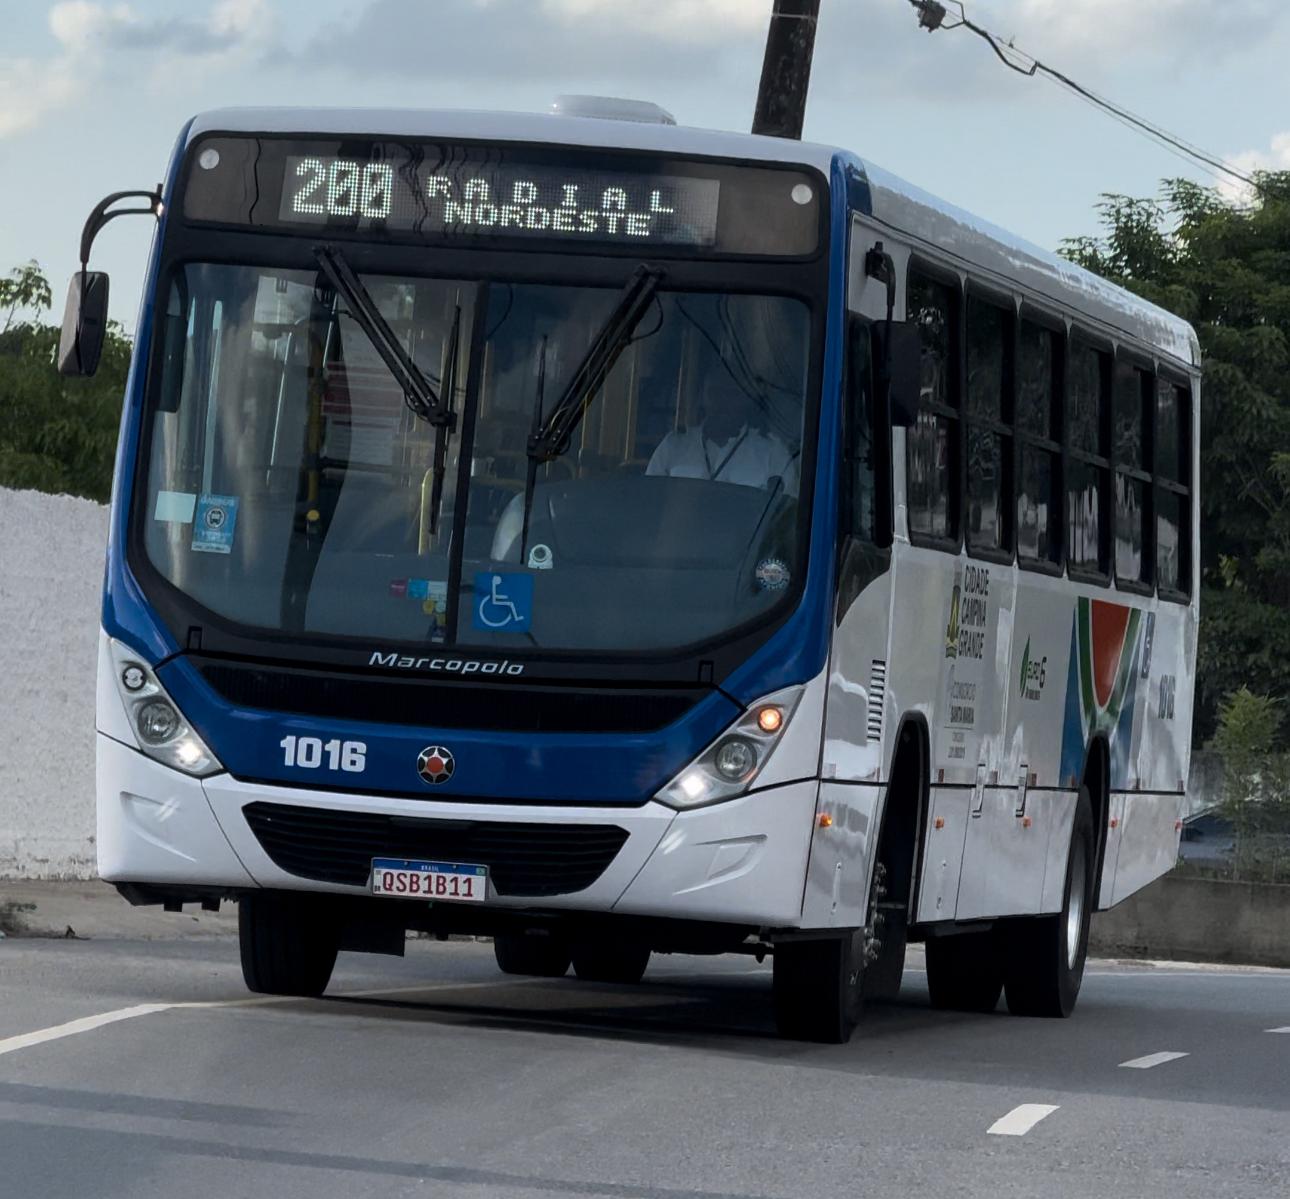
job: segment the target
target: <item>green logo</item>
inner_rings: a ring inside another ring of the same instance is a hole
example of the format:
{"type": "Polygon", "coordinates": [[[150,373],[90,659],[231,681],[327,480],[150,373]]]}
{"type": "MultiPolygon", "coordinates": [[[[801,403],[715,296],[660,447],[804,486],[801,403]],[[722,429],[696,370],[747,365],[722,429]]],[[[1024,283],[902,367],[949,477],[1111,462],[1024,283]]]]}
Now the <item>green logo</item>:
{"type": "Polygon", "coordinates": [[[1047,657],[1032,659],[1030,649],[1030,641],[1028,637],[1022,658],[1019,682],[1020,693],[1025,700],[1037,701],[1042,698],[1046,677],[1047,657]]]}

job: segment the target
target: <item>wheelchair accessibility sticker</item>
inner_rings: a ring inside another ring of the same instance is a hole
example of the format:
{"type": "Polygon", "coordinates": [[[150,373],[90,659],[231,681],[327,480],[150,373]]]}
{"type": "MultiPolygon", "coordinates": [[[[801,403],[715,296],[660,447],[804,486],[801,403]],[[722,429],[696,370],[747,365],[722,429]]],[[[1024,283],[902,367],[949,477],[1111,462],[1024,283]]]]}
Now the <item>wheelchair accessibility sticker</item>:
{"type": "Polygon", "coordinates": [[[238,498],[234,496],[203,494],[197,499],[191,547],[193,551],[229,554],[232,549],[238,513],[238,498]]]}
{"type": "Polygon", "coordinates": [[[475,574],[473,592],[473,625],[476,629],[499,632],[526,632],[530,629],[533,601],[533,576],[520,573],[498,573],[488,572],[475,574]]]}

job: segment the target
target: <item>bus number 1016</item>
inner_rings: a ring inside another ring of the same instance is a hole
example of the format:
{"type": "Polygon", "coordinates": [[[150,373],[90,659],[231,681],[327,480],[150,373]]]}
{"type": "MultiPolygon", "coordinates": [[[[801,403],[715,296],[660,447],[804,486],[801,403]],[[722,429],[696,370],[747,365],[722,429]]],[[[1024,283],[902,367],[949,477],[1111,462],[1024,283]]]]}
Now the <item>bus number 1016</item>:
{"type": "Polygon", "coordinates": [[[279,745],[284,750],[286,766],[307,769],[321,768],[326,757],[326,765],[329,770],[359,773],[365,770],[366,743],[362,742],[331,739],[324,743],[320,738],[289,736],[283,738],[279,745]]]}

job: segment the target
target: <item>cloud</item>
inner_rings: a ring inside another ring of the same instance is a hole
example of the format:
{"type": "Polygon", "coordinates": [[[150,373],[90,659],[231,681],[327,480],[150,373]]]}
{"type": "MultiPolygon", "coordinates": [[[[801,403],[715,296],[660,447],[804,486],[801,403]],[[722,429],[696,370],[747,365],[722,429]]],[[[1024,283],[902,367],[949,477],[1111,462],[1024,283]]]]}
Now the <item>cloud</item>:
{"type": "Polygon", "coordinates": [[[0,59],[0,139],[34,128],[50,112],[69,107],[112,71],[129,72],[137,78],[139,58],[146,62],[151,79],[195,78],[202,70],[225,65],[262,50],[270,42],[274,26],[269,0],[215,0],[203,15],[144,20],[128,4],[109,4],[83,0],[64,0],[50,8],[48,24],[57,49],[50,59],[0,59]]]}
{"type": "MultiPolygon", "coordinates": [[[[1290,171],[1290,129],[1273,135],[1267,150],[1247,150],[1228,156],[1226,161],[1237,170],[1247,175],[1260,171],[1290,171]]],[[[1248,203],[1253,199],[1254,191],[1249,186],[1224,176],[1218,185],[1220,191],[1227,199],[1240,203],[1248,203]]]]}

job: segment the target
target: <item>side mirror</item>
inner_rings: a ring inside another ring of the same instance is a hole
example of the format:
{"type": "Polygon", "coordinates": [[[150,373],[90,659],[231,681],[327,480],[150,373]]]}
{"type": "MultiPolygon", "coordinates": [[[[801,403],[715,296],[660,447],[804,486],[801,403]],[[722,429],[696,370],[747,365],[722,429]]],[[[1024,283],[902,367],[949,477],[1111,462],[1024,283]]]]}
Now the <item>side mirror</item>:
{"type": "Polygon", "coordinates": [[[917,423],[921,388],[921,365],[922,351],[921,334],[917,325],[906,322],[879,322],[872,325],[875,384],[880,402],[885,399],[892,427],[911,427],[917,423]]]}
{"type": "Polygon", "coordinates": [[[97,371],[107,329],[109,282],[106,272],[80,271],[71,277],[59,344],[58,365],[61,374],[70,377],[89,377],[97,371]]]}

